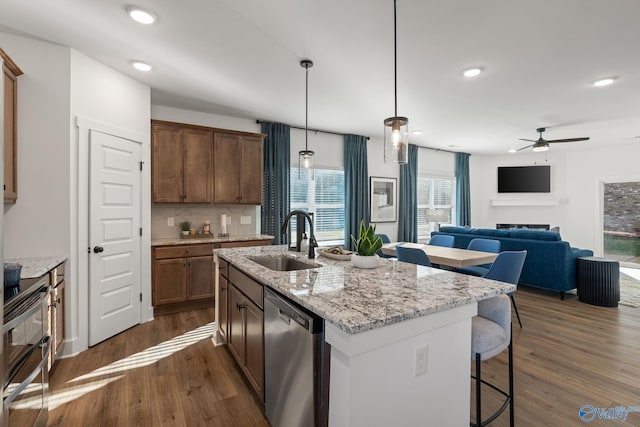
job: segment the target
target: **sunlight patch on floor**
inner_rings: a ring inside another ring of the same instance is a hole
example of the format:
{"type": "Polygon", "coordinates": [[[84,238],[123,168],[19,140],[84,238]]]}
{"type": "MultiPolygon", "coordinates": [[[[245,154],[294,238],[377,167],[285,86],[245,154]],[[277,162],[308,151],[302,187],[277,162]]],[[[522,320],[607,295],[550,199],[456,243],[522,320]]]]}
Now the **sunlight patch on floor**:
{"type": "Polygon", "coordinates": [[[620,267],[620,272],[625,275],[635,280],[640,281],[640,269],[628,268],[624,267],[620,267]]]}
{"type": "Polygon", "coordinates": [[[202,340],[212,336],[214,322],[205,325],[140,352],[119,360],[69,381],[70,383],[82,381],[101,376],[111,375],[128,370],[148,366],[185,348],[202,340]]]}

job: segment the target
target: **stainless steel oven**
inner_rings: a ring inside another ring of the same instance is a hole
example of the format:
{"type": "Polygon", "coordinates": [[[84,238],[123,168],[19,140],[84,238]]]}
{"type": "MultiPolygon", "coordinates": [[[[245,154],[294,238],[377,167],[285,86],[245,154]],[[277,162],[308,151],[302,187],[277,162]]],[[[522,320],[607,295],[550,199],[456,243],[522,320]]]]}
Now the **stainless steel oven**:
{"type": "Polygon", "coordinates": [[[48,311],[49,277],[46,275],[25,287],[25,292],[21,292],[18,298],[13,298],[9,304],[5,303],[3,332],[5,373],[3,380],[3,393],[4,427],[25,426],[45,426],[48,418],[48,357],[50,349],[50,337],[48,333],[48,311]]]}

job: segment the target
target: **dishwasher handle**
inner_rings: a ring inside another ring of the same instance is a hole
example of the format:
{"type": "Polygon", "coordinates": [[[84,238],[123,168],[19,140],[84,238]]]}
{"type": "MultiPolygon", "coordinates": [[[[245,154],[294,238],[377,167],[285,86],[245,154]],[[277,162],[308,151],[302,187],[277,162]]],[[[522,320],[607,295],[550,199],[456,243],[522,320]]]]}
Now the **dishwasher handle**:
{"type": "Polygon", "coordinates": [[[292,320],[307,330],[312,333],[317,333],[322,331],[322,319],[308,312],[301,307],[296,306],[275,292],[270,289],[266,289],[265,294],[265,299],[267,300],[277,308],[279,317],[286,323],[288,323],[292,320]]]}

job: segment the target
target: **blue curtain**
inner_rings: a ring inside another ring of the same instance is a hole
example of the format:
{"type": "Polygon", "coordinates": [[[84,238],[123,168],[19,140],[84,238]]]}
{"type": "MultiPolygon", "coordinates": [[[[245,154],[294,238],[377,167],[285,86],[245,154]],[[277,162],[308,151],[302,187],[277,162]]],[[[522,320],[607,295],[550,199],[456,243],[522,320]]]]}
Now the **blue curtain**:
{"type": "Polygon", "coordinates": [[[457,207],[456,222],[458,226],[471,226],[470,190],[469,165],[469,160],[470,154],[466,153],[456,153],[455,161],[456,191],[456,203],[457,207]]]}
{"type": "Polygon", "coordinates": [[[344,242],[345,248],[352,248],[351,234],[357,237],[360,221],[364,219],[367,224],[369,223],[368,163],[367,160],[367,137],[356,135],[344,135],[344,144],[345,214],[345,237],[344,242]]]}
{"type": "Polygon", "coordinates": [[[261,127],[261,132],[266,135],[264,142],[264,156],[263,165],[264,169],[263,192],[263,204],[261,208],[261,233],[275,236],[273,243],[277,245],[286,243],[286,236],[281,235],[280,230],[281,223],[285,216],[290,211],[289,205],[290,141],[290,126],[279,123],[262,122],[261,127]]]}
{"type": "Polygon", "coordinates": [[[399,212],[398,227],[398,241],[405,242],[417,242],[418,235],[417,228],[417,175],[418,177],[417,167],[418,147],[409,143],[408,159],[408,163],[400,166],[399,212]]]}

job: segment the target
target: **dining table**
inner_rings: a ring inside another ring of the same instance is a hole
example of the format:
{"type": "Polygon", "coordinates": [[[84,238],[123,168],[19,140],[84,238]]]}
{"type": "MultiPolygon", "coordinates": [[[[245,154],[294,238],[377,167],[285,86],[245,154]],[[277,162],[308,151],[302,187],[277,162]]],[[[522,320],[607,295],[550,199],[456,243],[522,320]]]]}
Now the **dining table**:
{"type": "Polygon", "coordinates": [[[494,253],[464,249],[408,242],[393,242],[382,245],[382,253],[391,256],[396,256],[396,246],[400,246],[420,249],[424,251],[428,256],[431,263],[436,264],[459,268],[485,264],[492,263],[498,254],[494,253]]]}

